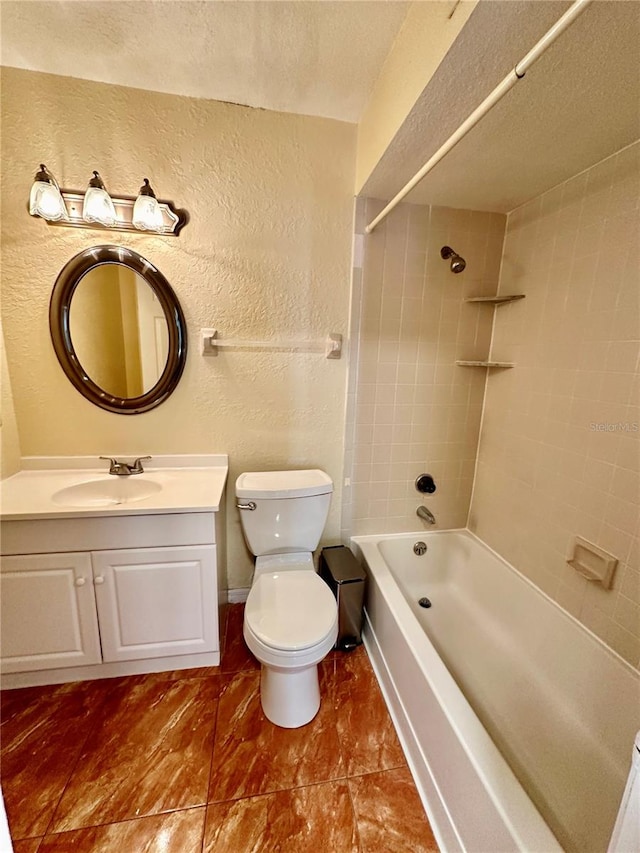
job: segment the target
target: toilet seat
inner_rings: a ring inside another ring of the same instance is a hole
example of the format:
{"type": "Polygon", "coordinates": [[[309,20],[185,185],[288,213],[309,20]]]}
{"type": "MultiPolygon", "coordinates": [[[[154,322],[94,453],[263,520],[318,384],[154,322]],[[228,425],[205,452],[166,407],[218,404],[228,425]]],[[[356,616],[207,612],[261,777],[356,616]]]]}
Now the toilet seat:
{"type": "Polygon", "coordinates": [[[269,648],[285,652],[297,652],[312,648],[324,642],[334,631],[337,621],[337,606],[335,598],[327,585],[313,570],[290,570],[282,572],[276,571],[259,576],[251,588],[245,607],[245,621],[256,639],[269,648]]]}

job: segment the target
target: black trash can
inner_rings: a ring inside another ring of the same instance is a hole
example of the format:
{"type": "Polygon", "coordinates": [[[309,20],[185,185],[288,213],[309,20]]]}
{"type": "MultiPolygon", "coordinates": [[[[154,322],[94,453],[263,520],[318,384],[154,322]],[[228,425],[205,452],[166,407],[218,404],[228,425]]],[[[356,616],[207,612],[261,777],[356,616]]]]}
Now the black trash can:
{"type": "Polygon", "coordinates": [[[339,633],[335,647],[344,651],[351,651],[362,643],[362,632],[363,610],[366,574],[350,550],[345,545],[322,548],[319,565],[319,573],[332,590],[337,600],[339,617],[339,633]]]}

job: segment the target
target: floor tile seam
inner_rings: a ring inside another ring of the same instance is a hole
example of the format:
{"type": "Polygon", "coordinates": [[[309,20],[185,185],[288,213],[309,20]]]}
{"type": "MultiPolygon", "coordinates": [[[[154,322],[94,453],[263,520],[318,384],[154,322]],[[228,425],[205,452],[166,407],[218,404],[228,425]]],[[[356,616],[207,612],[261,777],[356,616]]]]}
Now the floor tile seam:
{"type": "Polygon", "coordinates": [[[349,799],[352,813],[359,853],[364,853],[365,848],[364,847],[360,832],[360,826],[354,801],[353,792],[348,778],[346,782],[349,799]]]}
{"type": "Polygon", "coordinates": [[[258,797],[265,796],[319,786],[320,785],[332,784],[338,782],[349,782],[345,774],[340,776],[334,777],[282,788],[275,788],[267,791],[263,791],[232,797],[216,800],[209,800],[206,805],[210,806],[250,799],[258,797]]]}
{"type": "Polygon", "coordinates": [[[359,778],[363,776],[371,775],[377,773],[384,773],[402,769],[406,766],[406,762],[398,764],[395,764],[391,766],[381,767],[374,769],[369,769],[356,772],[352,772],[348,773],[346,778],[349,779],[359,778]]]}
{"type": "Polygon", "coordinates": [[[221,638],[220,651],[220,663],[226,650],[227,633],[229,618],[229,606],[227,601],[223,606],[222,617],[220,620],[220,634],[221,638]]]}
{"type": "Polygon", "coordinates": [[[12,842],[19,842],[41,840],[44,836],[44,834],[38,833],[34,835],[26,836],[20,838],[16,838],[10,831],[10,835],[12,842]]]}
{"type": "Polygon", "coordinates": [[[349,754],[347,750],[349,739],[347,735],[342,735],[339,728],[337,728],[338,741],[345,770],[345,775],[347,779],[354,778],[378,772],[384,772],[401,768],[405,766],[406,760],[403,752],[403,761],[399,763],[375,768],[355,771],[349,768],[351,763],[348,759],[349,754]]]}
{"type": "Polygon", "coordinates": [[[381,769],[365,771],[348,777],[348,779],[358,779],[366,776],[370,776],[380,774],[393,773],[399,771],[408,770],[413,785],[415,786],[415,781],[407,764],[406,763],[395,766],[381,769]]]}
{"type": "MultiPolygon", "coordinates": [[[[47,831],[43,836],[34,836],[42,839],[64,834],[94,829],[107,826],[114,826],[126,823],[174,814],[190,811],[197,809],[203,809],[206,811],[207,803],[203,802],[197,804],[166,809],[161,811],[129,816],[116,820],[108,820],[84,825],[80,826],[70,827],[54,832],[47,831]]],[[[26,839],[18,839],[22,841],[26,839]]]]}
{"type": "MultiPolygon", "coordinates": [[[[356,779],[371,775],[379,774],[383,774],[399,768],[389,768],[389,770],[376,771],[372,771],[368,773],[364,773],[357,776],[353,776],[347,779],[347,784],[354,817],[354,821],[358,838],[360,853],[367,853],[365,846],[364,846],[360,832],[360,821],[355,807],[353,786],[350,783],[356,779]]],[[[364,819],[362,822],[365,823],[364,819]]]]}
{"type": "MultiPolygon", "coordinates": [[[[146,811],[142,814],[123,817],[116,819],[98,819],[94,822],[83,824],[79,826],[70,826],[62,830],[51,830],[52,823],[54,822],[63,797],[70,783],[71,778],[68,779],[64,789],[45,832],[45,835],[59,834],[61,832],[71,831],[114,823],[118,823],[139,818],[149,817],[206,806],[208,793],[208,785],[204,796],[193,803],[170,806],[156,810],[146,811]]],[[[120,778],[116,789],[128,780],[120,778]]]]}
{"type": "Polygon", "coordinates": [[[79,747],[77,756],[75,761],[67,776],[65,783],[52,811],[51,816],[44,830],[43,837],[48,834],[69,784],[78,767],[86,746],[95,729],[94,722],[98,717],[98,712],[106,702],[106,692],[102,697],[97,707],[92,710],[92,724],[88,726],[86,735],[79,747]]]}
{"type": "MultiPolygon", "coordinates": [[[[119,820],[106,820],[88,824],[78,827],[73,827],[60,831],[71,831],[88,827],[120,822],[138,817],[147,817],[192,808],[206,806],[210,781],[211,763],[213,752],[213,745],[215,741],[215,722],[217,718],[219,702],[217,697],[214,701],[216,705],[213,731],[211,735],[212,739],[210,763],[205,790],[202,799],[197,802],[186,805],[181,805],[148,812],[143,815],[123,818],[119,820]]],[[[78,768],[78,765],[92,732],[91,730],[85,739],[79,752],[78,757],[67,779],[45,831],[45,835],[56,834],[50,830],[55,819],[61,802],[78,768]]],[[[118,771],[119,781],[118,786],[125,781],[118,771]]],[[[120,763],[118,766],[110,769],[120,771],[120,763]]]]}
{"type": "MultiPolygon", "coordinates": [[[[205,808],[208,807],[209,799],[209,794],[211,787],[214,769],[214,757],[217,737],[218,725],[218,718],[220,713],[220,709],[222,692],[222,685],[220,685],[216,707],[213,732],[212,737],[209,764],[209,771],[207,779],[205,808]]],[[[204,828],[203,833],[202,847],[204,850],[204,828]]],[[[206,825],[206,813],[205,815],[205,827],[206,825]]]]}
{"type": "MultiPolygon", "coordinates": [[[[421,816],[427,824],[435,842],[435,837],[433,834],[433,828],[429,817],[418,793],[416,784],[411,771],[407,764],[406,767],[407,775],[418,798],[421,816]]],[[[399,770],[405,770],[405,765],[402,766],[383,771],[377,771],[374,773],[362,775],[375,775],[376,772],[379,775],[385,774],[399,770]]],[[[440,853],[440,848],[437,847],[437,841],[435,848],[430,847],[424,853],[440,853]]],[[[351,785],[348,786],[351,792],[351,785]]],[[[348,780],[349,782],[353,780],[348,780]]]]}

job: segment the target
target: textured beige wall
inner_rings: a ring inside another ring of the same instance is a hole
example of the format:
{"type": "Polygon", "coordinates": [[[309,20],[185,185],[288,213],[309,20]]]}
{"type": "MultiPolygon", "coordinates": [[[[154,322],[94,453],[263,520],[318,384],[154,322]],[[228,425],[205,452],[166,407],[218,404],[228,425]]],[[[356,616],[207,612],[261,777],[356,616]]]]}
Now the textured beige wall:
{"type": "Polygon", "coordinates": [[[478,0],[464,0],[457,4],[450,2],[412,2],[403,24],[385,61],[371,96],[358,124],[356,191],[359,192],[451,46],[466,23],[478,0]]]}
{"type": "MultiPolygon", "coordinates": [[[[505,222],[504,215],[402,204],[371,235],[364,237],[364,260],[362,272],[354,277],[353,337],[359,337],[359,350],[351,365],[347,429],[347,462],[352,486],[345,493],[342,535],[419,530],[421,523],[414,513],[421,502],[435,513],[438,529],[465,527],[472,487],[486,370],[455,365],[456,360],[484,359],[489,351],[493,312],[489,306],[465,303],[465,297],[496,294],[505,222]],[[467,261],[465,272],[455,275],[440,255],[442,245],[452,245],[467,261]],[[417,475],[430,472],[437,484],[437,493],[423,497],[413,487],[417,475]]],[[[366,206],[359,202],[357,227],[361,234],[382,203],[367,199],[366,206]]]]}
{"type": "Polygon", "coordinates": [[[0,479],[10,476],[18,471],[20,467],[20,445],[12,392],[7,362],[3,330],[0,321],[0,448],[0,479]]]}
{"type": "MultiPolygon", "coordinates": [[[[206,360],[199,355],[198,329],[212,325],[224,336],[243,338],[321,338],[333,331],[347,334],[356,128],[336,121],[278,113],[10,69],[2,69],[2,172],[3,308],[8,359],[23,455],[229,452],[231,488],[242,469],[318,466],[327,470],[337,486],[324,539],[334,541],[338,535],[342,464],[346,362],[316,355],[227,351],[206,360]],[[67,381],[55,358],[48,332],[48,301],[58,271],[69,258],[88,246],[114,242],[134,249],[157,265],[175,289],[185,314],[190,338],[186,371],[174,395],[159,408],[139,416],[110,415],[84,400],[67,381]],[[46,163],[65,187],[84,188],[93,169],[99,170],[111,192],[134,194],[146,175],[160,196],[188,209],[192,219],[178,239],[53,227],[25,212],[30,184],[39,162],[46,163]]],[[[249,584],[250,561],[242,542],[235,508],[228,513],[230,537],[230,587],[249,584]]]]}
{"type": "Polygon", "coordinates": [[[640,664],[640,198],[640,141],[509,214],[499,290],[526,293],[526,299],[497,309],[492,356],[517,362],[516,369],[493,373],[488,381],[470,528],[636,667],[640,664]],[[564,561],[577,534],[615,555],[620,562],[610,591],[582,578],[564,561]]]}

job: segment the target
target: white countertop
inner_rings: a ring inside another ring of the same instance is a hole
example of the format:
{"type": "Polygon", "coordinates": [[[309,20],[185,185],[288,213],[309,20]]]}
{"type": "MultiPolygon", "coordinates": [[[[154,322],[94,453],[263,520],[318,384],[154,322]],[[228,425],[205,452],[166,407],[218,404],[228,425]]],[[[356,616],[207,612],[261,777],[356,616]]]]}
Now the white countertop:
{"type": "MultiPolygon", "coordinates": [[[[123,478],[108,474],[109,463],[90,457],[31,457],[22,459],[22,471],[0,482],[0,520],[16,520],[121,516],[196,512],[214,512],[219,510],[228,472],[228,457],[224,454],[200,456],[156,456],[151,460],[143,463],[144,473],[123,478]],[[105,506],[72,506],[55,503],[53,496],[61,490],[90,481],[138,480],[139,479],[161,485],[160,490],[144,498],[105,506]]],[[[129,453],[115,457],[131,463],[134,458],[129,453]]]]}

